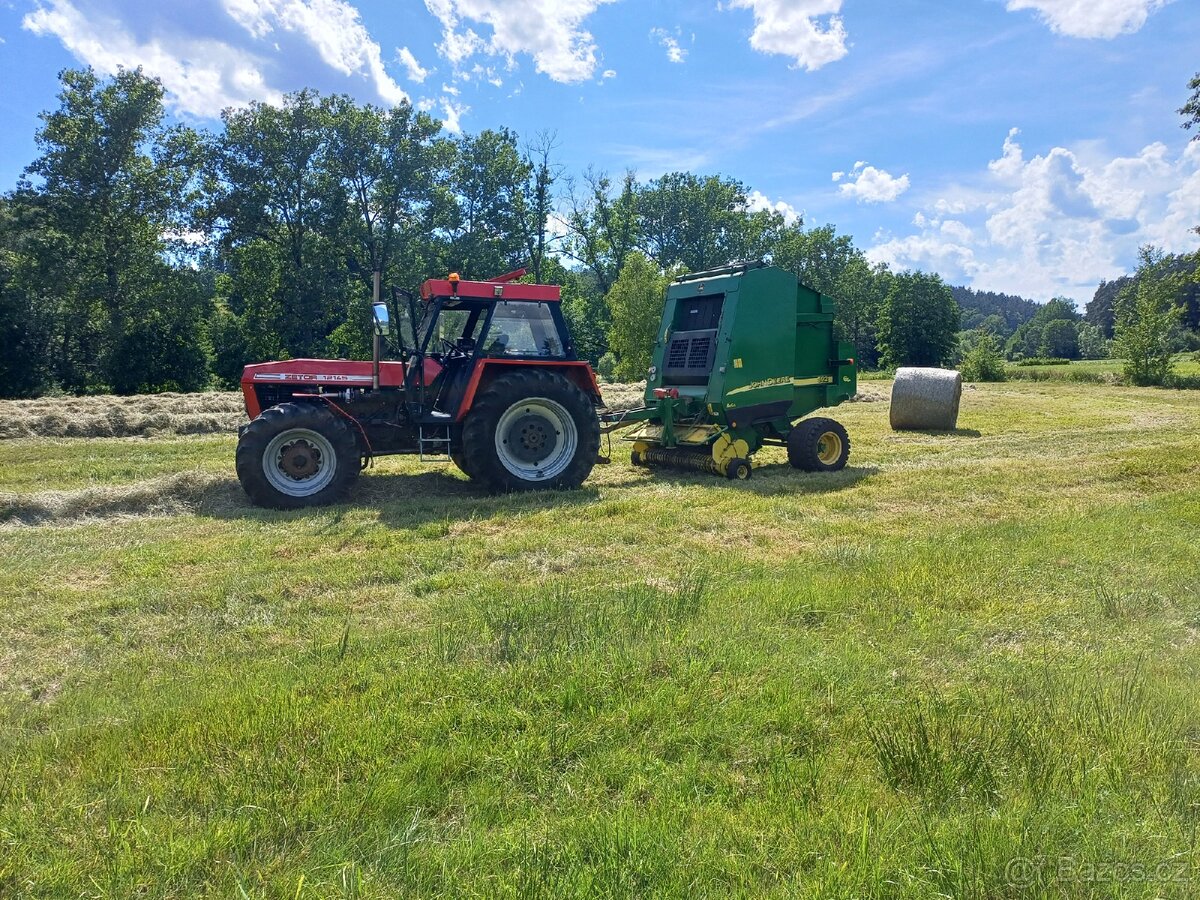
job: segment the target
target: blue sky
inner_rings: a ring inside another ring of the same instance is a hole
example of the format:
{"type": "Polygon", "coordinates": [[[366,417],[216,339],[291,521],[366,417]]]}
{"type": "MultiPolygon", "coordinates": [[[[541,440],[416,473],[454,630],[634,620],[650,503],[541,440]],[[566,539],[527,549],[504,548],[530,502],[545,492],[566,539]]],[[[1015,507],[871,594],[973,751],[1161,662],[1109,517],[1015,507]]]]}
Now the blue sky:
{"type": "Polygon", "coordinates": [[[950,281],[1044,299],[1061,294],[1085,302],[1099,281],[1131,270],[1139,243],[1154,243],[1176,253],[1196,249],[1200,212],[1200,144],[1179,128],[1187,81],[1200,67],[1200,2],[1186,0],[544,0],[0,0],[0,189],[10,188],[33,155],[38,111],[54,107],[59,69],[87,63],[104,72],[138,64],[165,81],[173,115],[193,124],[211,125],[222,107],[310,86],[381,104],[408,98],[444,119],[448,130],[510,126],[524,136],[557,131],[559,160],[571,171],[635,169],[643,179],[677,168],[736,177],[751,187],[753,199],[815,224],[832,223],[878,261],[939,272],[950,281]]]}

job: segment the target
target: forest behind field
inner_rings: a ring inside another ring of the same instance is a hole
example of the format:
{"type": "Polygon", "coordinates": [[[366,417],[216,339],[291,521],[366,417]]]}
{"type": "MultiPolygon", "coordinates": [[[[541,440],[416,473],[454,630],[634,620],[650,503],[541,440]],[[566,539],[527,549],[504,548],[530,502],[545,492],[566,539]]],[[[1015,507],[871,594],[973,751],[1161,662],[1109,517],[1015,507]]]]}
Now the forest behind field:
{"type": "MultiPolygon", "coordinates": [[[[665,285],[674,275],[744,259],[767,258],[838,301],[837,327],[856,346],[861,368],[952,364],[991,359],[1095,359],[1154,351],[1161,357],[1200,349],[1200,298],[1196,254],[1170,256],[1146,247],[1137,273],[1101,285],[1083,313],[1067,298],[1030,299],[946,285],[939,275],[873,265],[848,235],[756,204],[750,185],[721,175],[678,171],[643,180],[634,172],[568,171],[558,162],[556,134],[521,136],[504,128],[448,137],[438,120],[405,102],[388,110],[302,89],[279,102],[227,109],[217,131],[167,123],[162,83],[134,69],[105,79],[88,69],[61,73],[60,106],[43,114],[37,155],[16,187],[0,199],[0,396],[191,391],[234,384],[246,363],[294,357],[370,357],[370,295],[376,270],[388,286],[413,288],[426,278],[453,271],[477,280],[526,267],[529,279],[561,285],[577,351],[609,378],[636,380],[644,371],[665,285]],[[1118,333],[1158,315],[1131,351],[1118,333]]],[[[1161,372],[1132,376],[1133,383],[1164,383],[1170,366],[1161,372]]]]}

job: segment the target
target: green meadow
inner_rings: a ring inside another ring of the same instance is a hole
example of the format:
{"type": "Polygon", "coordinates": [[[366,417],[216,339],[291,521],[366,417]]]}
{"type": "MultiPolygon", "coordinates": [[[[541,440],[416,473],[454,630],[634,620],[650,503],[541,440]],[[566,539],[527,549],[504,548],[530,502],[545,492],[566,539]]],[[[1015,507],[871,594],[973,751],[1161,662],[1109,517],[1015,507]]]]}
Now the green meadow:
{"type": "MultiPolygon", "coordinates": [[[[1074,360],[1068,364],[1023,366],[1010,364],[1007,368],[1008,377],[1013,379],[1036,380],[1062,380],[1089,383],[1101,383],[1116,384],[1123,380],[1124,359],[1101,359],[1097,360],[1074,360]]],[[[1200,356],[1194,353],[1183,353],[1173,357],[1173,367],[1170,379],[1172,387],[1193,389],[1200,388],[1200,356]]]]}
{"type": "Polygon", "coordinates": [[[483,495],[450,466],[384,459],[362,475],[349,504],[282,514],[249,507],[232,473],[234,434],[0,440],[0,896],[27,897],[956,897],[1196,897],[1200,880],[1200,393],[1049,381],[967,386],[957,433],[891,433],[885,380],[864,384],[867,400],[833,409],[854,443],[848,469],[831,475],[797,473],[770,447],[749,482],[630,467],[626,443],[575,493],[483,495]]]}

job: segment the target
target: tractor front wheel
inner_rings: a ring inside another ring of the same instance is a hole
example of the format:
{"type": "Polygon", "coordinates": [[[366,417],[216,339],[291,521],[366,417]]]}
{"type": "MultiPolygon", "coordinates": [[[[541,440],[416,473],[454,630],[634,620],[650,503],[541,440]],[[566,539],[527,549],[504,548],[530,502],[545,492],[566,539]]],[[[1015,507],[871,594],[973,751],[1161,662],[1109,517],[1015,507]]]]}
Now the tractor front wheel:
{"type": "Polygon", "coordinates": [[[236,449],[236,471],[243,488],[254,504],[278,509],[292,509],[333,503],[343,498],[358,476],[360,469],[360,451],[350,424],[321,405],[291,402],[268,408],[243,429],[236,449]]]}
{"type": "Polygon", "coordinates": [[[588,477],[597,459],[600,441],[599,422],[589,395],[561,374],[528,368],[499,378],[477,397],[465,420],[462,437],[463,470],[497,490],[525,490],[543,488],[577,488],[588,477]]]}
{"type": "Polygon", "coordinates": [[[787,453],[790,464],[794,467],[805,471],[824,472],[838,471],[845,467],[850,453],[850,441],[844,426],[832,419],[819,417],[802,421],[792,429],[787,438],[787,453]]]}

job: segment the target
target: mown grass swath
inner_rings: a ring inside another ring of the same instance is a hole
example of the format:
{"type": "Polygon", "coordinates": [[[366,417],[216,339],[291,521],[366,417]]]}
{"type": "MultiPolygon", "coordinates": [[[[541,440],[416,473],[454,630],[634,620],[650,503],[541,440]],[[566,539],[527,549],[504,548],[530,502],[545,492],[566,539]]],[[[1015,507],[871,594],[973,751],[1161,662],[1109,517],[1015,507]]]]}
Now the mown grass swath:
{"type": "MultiPolygon", "coordinates": [[[[5,665],[0,670],[0,894],[47,896],[733,896],[1192,896],[1200,873],[1200,685],[1199,394],[1049,382],[1006,383],[966,390],[957,434],[891,433],[885,403],[852,403],[837,410],[856,440],[850,467],[832,476],[799,476],[771,449],[750,482],[735,485],[692,473],[644,473],[618,457],[576,493],[482,497],[453,471],[390,459],[363,477],[352,503],[315,512],[273,513],[247,507],[226,468],[233,439],[201,445],[196,471],[211,473],[215,493],[179,506],[28,518],[7,513],[0,576],[5,665]],[[1152,879],[1097,880],[1097,866],[1137,862],[1152,879]]],[[[13,440],[82,478],[92,453],[105,490],[139,492],[148,480],[106,462],[109,441],[13,440]]],[[[30,504],[48,502],[29,466],[0,483],[30,504]]],[[[187,438],[137,439],[181,460],[187,438]]]]}

